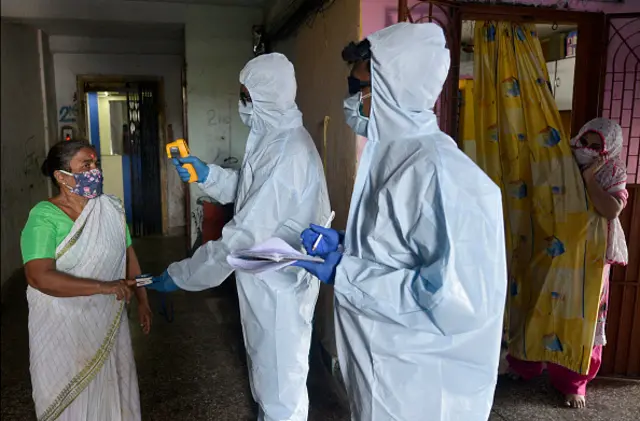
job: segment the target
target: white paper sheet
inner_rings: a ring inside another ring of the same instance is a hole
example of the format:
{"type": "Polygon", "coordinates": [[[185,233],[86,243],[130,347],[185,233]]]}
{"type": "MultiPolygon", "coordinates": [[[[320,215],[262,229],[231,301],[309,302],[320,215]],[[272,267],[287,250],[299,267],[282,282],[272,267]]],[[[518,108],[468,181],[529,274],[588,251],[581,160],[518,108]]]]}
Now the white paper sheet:
{"type": "Polygon", "coordinates": [[[263,243],[246,250],[239,250],[231,253],[227,258],[229,265],[236,270],[251,273],[259,273],[276,270],[292,265],[294,262],[302,260],[322,263],[323,259],[304,254],[296,250],[280,238],[271,238],[263,243]]]}
{"type": "Polygon", "coordinates": [[[136,278],[136,286],[139,287],[143,287],[145,286],[153,283],[153,279],[151,275],[141,275],[137,277],[136,278]]]}

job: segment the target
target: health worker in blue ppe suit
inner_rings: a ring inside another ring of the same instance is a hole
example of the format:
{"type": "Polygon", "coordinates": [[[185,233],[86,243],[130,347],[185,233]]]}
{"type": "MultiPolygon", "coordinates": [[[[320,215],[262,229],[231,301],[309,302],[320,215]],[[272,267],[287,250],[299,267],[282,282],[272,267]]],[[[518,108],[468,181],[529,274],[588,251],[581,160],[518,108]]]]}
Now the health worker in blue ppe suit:
{"type": "MultiPolygon", "coordinates": [[[[150,288],[165,291],[180,289],[191,291],[199,291],[220,285],[233,271],[226,260],[230,252],[251,247],[273,237],[281,238],[296,248],[300,248],[300,232],[312,222],[321,223],[330,215],[329,199],[321,160],[312,139],[302,124],[302,115],[295,102],[297,88],[293,65],[282,54],[268,54],[253,58],[240,73],[241,90],[239,108],[241,119],[251,128],[240,172],[206,164],[194,157],[184,158],[176,163],[181,178],[188,182],[189,174],[180,164],[193,163],[199,179],[199,187],[208,195],[223,204],[234,202],[236,216],[224,227],[221,240],[208,242],[199,248],[191,258],[170,265],[165,273],[154,281],[150,288]]],[[[242,325],[248,360],[250,382],[253,396],[260,408],[259,421],[304,421],[308,415],[308,398],[306,386],[313,314],[319,290],[319,281],[300,268],[290,267],[277,271],[260,274],[236,273],[242,325]]]]}
{"type": "Polygon", "coordinates": [[[486,421],[489,416],[496,385],[507,280],[501,190],[456,145],[450,137],[440,131],[433,109],[449,71],[450,57],[442,30],[437,25],[400,23],[375,33],[359,44],[350,44],[343,52],[343,58],[354,66],[348,83],[352,96],[345,101],[346,122],[359,134],[369,138],[361,155],[345,234],[315,226],[301,234],[307,251],[325,257],[325,263],[297,262],[326,283],[334,283],[336,302],[336,331],[341,370],[347,388],[353,421],[486,421]],[[312,245],[323,234],[315,253],[312,245]]]}

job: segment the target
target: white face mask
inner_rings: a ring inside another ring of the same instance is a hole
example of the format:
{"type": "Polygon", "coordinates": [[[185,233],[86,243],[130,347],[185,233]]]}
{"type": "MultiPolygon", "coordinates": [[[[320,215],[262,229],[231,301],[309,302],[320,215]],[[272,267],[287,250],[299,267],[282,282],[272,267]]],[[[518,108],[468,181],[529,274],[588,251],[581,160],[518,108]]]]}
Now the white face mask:
{"type": "Polygon", "coordinates": [[[574,156],[580,167],[582,167],[590,165],[597,161],[602,155],[599,152],[589,148],[585,148],[581,147],[573,150],[574,156]]]}
{"type": "Polygon", "coordinates": [[[246,105],[241,102],[243,101],[239,101],[239,114],[241,119],[243,123],[249,127],[251,127],[251,123],[253,114],[253,106],[252,102],[246,102],[246,105]]]}
{"type": "Polygon", "coordinates": [[[359,135],[365,137],[367,136],[367,128],[370,119],[362,115],[362,108],[363,100],[371,96],[371,93],[364,96],[359,92],[349,97],[344,100],[344,111],[347,124],[351,127],[354,132],[359,135]]]}

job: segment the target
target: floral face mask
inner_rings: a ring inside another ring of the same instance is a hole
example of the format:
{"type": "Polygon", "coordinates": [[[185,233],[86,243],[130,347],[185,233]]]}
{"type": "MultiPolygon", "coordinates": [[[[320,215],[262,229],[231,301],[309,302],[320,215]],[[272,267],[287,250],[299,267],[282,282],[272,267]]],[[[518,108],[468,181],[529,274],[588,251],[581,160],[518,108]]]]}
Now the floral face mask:
{"type": "Polygon", "coordinates": [[[76,186],[72,187],[65,184],[66,187],[73,193],[91,200],[101,195],[103,191],[103,175],[100,169],[94,169],[81,173],[71,173],[60,169],[61,173],[74,177],[76,186]]]}

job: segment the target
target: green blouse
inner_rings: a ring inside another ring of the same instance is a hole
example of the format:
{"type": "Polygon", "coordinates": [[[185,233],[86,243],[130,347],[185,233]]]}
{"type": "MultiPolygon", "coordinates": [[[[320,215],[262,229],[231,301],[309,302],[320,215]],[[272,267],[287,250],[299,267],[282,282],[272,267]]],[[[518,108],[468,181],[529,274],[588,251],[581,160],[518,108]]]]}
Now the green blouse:
{"type": "MultiPolygon", "coordinates": [[[[37,259],[54,259],[58,245],[68,236],[75,222],[63,211],[51,202],[44,201],[37,204],[30,212],[28,220],[22,232],[21,239],[21,250],[24,263],[37,259]]],[[[131,237],[128,227],[126,227],[126,243],[127,247],[131,246],[131,237]]]]}

